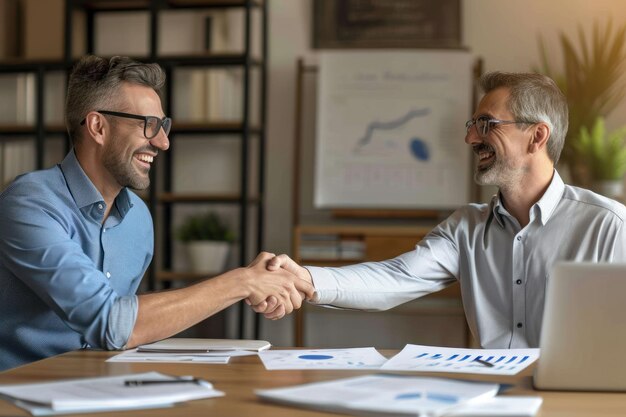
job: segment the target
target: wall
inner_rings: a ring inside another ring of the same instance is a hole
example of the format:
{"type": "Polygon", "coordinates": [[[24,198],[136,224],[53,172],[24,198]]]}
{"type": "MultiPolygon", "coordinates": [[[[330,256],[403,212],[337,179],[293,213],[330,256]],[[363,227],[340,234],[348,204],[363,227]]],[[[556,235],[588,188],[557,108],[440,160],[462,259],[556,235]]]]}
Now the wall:
{"type": "MultiPolygon", "coordinates": [[[[603,27],[607,18],[612,17],[615,25],[626,21],[626,2],[621,0],[549,0],[504,1],[500,0],[464,0],[462,4],[463,41],[476,56],[484,58],[484,70],[529,71],[539,63],[538,36],[542,34],[554,56],[555,64],[559,60],[558,34],[560,30],[571,36],[575,33],[578,23],[583,24],[585,31],[589,31],[594,20],[601,22],[603,27]]],[[[291,176],[284,174],[292,171],[293,137],[293,123],[296,59],[302,56],[310,61],[315,59],[315,50],[311,49],[312,0],[270,0],[269,27],[270,52],[269,56],[268,135],[266,202],[266,224],[265,249],[277,253],[289,253],[291,244],[291,215],[291,176]]],[[[263,321],[263,335],[277,345],[287,345],[291,343],[292,329],[291,319],[274,322],[263,321]]],[[[616,109],[608,120],[610,129],[626,123],[626,101],[616,109]]],[[[464,146],[463,138],[459,138],[459,146],[464,146]]],[[[331,320],[325,315],[323,320],[331,320]]]]}

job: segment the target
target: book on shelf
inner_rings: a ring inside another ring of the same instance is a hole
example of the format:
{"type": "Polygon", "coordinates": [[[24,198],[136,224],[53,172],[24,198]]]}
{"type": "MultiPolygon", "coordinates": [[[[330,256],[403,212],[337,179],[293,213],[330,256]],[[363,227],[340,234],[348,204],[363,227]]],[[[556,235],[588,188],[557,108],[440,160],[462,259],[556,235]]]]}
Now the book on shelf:
{"type": "Polygon", "coordinates": [[[22,125],[34,125],[35,119],[35,104],[36,98],[35,94],[36,84],[35,74],[31,73],[17,74],[17,94],[15,106],[16,110],[16,123],[22,125]]]}
{"type": "Polygon", "coordinates": [[[327,260],[331,259],[350,260],[360,260],[364,258],[366,246],[364,240],[345,238],[335,234],[304,234],[301,238],[299,250],[299,255],[300,259],[308,259],[327,260]]]}
{"type": "Polygon", "coordinates": [[[31,73],[17,73],[0,75],[0,90],[2,93],[0,96],[0,106],[3,110],[0,114],[0,123],[12,125],[33,125],[35,120],[35,93],[36,83],[35,74],[31,73]]]}
{"type": "Polygon", "coordinates": [[[0,141],[0,186],[5,187],[17,177],[17,176],[35,169],[35,146],[34,141],[20,138],[14,139],[9,138],[0,141]]]}
{"type": "Polygon", "coordinates": [[[66,89],[66,73],[63,71],[57,71],[46,74],[45,78],[44,107],[44,115],[45,119],[44,121],[47,126],[51,125],[58,126],[65,126],[64,116],[66,89]]]}
{"type": "Polygon", "coordinates": [[[366,245],[363,240],[347,239],[342,239],[340,242],[340,258],[344,260],[359,260],[364,258],[366,250],[366,245]]]}

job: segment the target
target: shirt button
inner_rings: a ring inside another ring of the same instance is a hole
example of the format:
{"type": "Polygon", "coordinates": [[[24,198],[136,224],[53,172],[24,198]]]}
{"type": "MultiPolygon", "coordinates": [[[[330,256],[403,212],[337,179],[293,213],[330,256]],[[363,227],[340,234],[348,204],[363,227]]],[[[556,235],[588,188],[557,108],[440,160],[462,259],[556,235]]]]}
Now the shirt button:
{"type": "Polygon", "coordinates": [[[522,284],[522,280],[521,279],[517,279],[519,280],[516,280],[516,284],[521,285],[522,284]]]}
{"type": "Polygon", "coordinates": [[[103,210],[103,205],[102,204],[98,204],[98,206],[97,206],[99,210],[103,210]]]}
{"type": "Polygon", "coordinates": [[[517,328],[522,328],[523,326],[524,325],[520,322],[518,323],[517,324],[517,328]]]}
{"type": "Polygon", "coordinates": [[[517,236],[516,240],[517,238],[517,241],[521,241],[522,239],[522,237],[521,236],[517,236]]]}
{"type": "MultiPolygon", "coordinates": [[[[110,272],[106,272],[107,279],[108,278],[112,277],[111,276],[110,272]]],[[[519,328],[519,325],[518,326],[519,328]]]]}

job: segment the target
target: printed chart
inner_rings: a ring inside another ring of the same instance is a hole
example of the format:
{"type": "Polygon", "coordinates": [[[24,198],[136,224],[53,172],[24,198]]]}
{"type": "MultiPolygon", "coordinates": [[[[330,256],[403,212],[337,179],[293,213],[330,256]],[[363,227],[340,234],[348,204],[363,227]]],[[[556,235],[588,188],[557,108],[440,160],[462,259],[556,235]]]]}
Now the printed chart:
{"type": "Polygon", "coordinates": [[[447,208],[454,209],[469,201],[471,165],[470,148],[463,144],[466,131],[464,124],[471,114],[472,68],[472,56],[466,51],[326,51],[320,54],[320,66],[317,102],[314,205],[323,208],[447,208]]]}
{"type": "Polygon", "coordinates": [[[516,374],[537,360],[539,356],[539,349],[464,349],[426,346],[407,344],[403,350],[382,366],[380,370],[409,371],[444,372],[512,375],[516,374]]]}
{"type": "Polygon", "coordinates": [[[259,356],[267,370],[322,369],[379,369],[387,359],[372,347],[368,348],[332,349],[302,350],[273,350],[260,352],[259,356]]]}

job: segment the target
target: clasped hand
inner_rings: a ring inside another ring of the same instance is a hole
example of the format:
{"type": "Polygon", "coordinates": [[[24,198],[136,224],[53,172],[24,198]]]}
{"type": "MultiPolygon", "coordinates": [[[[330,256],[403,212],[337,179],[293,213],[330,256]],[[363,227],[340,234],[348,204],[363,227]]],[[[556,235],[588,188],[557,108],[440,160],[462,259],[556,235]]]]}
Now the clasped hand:
{"type": "Polygon", "coordinates": [[[300,308],[304,300],[309,300],[313,297],[314,289],[311,276],[307,270],[296,263],[286,255],[276,255],[262,251],[257,257],[247,268],[252,272],[254,289],[245,301],[255,312],[264,314],[266,318],[275,320],[283,317],[296,309],[300,308]]]}

